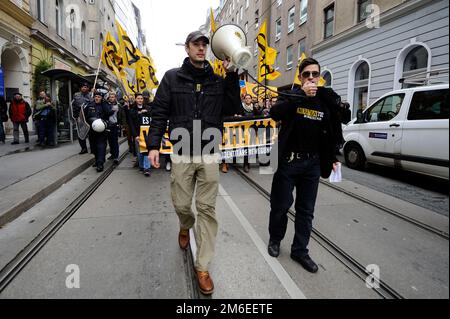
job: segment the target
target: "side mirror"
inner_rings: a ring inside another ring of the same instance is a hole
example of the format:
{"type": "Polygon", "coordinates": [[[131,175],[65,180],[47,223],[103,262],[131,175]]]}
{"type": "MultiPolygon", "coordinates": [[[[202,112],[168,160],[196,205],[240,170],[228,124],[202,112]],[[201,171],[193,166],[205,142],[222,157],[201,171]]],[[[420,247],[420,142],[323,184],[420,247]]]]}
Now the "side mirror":
{"type": "Polygon", "coordinates": [[[356,123],[361,124],[361,123],[365,123],[364,114],[362,110],[360,108],[357,112],[357,119],[356,123]]]}

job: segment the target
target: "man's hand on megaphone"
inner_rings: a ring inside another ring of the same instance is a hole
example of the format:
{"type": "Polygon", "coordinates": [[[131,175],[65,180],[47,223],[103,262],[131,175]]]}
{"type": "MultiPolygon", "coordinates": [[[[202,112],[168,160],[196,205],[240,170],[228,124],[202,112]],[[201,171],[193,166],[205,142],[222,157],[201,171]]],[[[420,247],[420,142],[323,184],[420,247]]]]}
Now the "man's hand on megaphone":
{"type": "Polygon", "coordinates": [[[227,73],[237,72],[238,70],[239,69],[235,66],[231,64],[231,62],[230,58],[227,58],[227,59],[223,61],[223,66],[225,69],[227,73]]]}

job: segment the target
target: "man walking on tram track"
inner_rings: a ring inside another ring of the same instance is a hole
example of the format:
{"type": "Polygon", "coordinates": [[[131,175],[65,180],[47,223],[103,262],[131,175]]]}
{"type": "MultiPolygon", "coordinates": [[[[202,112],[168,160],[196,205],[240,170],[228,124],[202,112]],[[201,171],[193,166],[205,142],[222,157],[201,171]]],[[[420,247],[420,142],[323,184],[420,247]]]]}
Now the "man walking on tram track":
{"type": "MultiPolygon", "coordinates": [[[[196,207],[198,212],[196,233],[197,251],[195,268],[200,290],[205,296],[214,293],[214,285],[208,270],[214,254],[218,226],[215,209],[219,185],[219,164],[220,158],[219,153],[211,152],[203,155],[196,145],[201,144],[202,149],[207,145],[214,145],[217,152],[222,141],[223,123],[223,116],[231,116],[239,112],[240,104],[240,92],[239,81],[237,72],[228,72],[225,80],[215,75],[211,66],[205,58],[210,40],[198,30],[188,35],[185,44],[185,48],[188,55],[181,68],[168,71],[165,75],[158,90],[154,101],[152,113],[153,120],[148,139],[149,157],[153,166],[159,169],[159,148],[169,120],[170,139],[175,147],[177,143],[184,144],[181,152],[174,154],[171,177],[172,200],[180,221],[179,244],[182,249],[187,249],[190,241],[189,230],[194,226],[196,219],[191,207],[196,186],[196,207]],[[208,139],[199,141],[196,133],[201,122],[201,137],[207,129],[216,131],[220,138],[211,138],[208,134],[208,139]],[[190,142],[189,153],[183,147],[190,142]],[[184,133],[183,137],[177,136],[181,128],[184,133]]],[[[224,67],[231,70],[229,61],[224,61],[224,67]]]]}
{"type": "Polygon", "coordinates": [[[269,231],[270,237],[268,252],[273,257],[278,257],[280,253],[280,244],[286,233],[288,221],[288,211],[294,202],[293,191],[296,187],[296,203],[295,234],[291,250],[291,258],[299,263],[308,271],[314,273],[318,272],[318,265],[310,258],[308,247],[312,230],[312,224],[320,177],[327,178],[336,167],[338,161],[335,157],[335,147],[342,139],[342,129],[338,114],[341,100],[339,96],[331,89],[318,87],[320,76],[320,65],[316,60],[309,58],[303,61],[299,67],[299,77],[303,84],[301,89],[294,89],[287,98],[280,97],[280,101],[271,108],[271,115],[274,120],[282,122],[279,138],[279,166],[273,180],[271,198],[271,207],[269,231]]]}

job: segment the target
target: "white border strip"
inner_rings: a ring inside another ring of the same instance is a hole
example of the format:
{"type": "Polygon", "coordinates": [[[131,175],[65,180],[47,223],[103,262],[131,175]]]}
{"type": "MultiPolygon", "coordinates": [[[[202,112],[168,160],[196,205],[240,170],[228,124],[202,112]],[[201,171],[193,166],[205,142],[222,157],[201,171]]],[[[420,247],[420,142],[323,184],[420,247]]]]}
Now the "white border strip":
{"type": "Polygon", "coordinates": [[[292,299],[306,299],[306,297],[277,259],[272,257],[268,254],[266,245],[246,218],[222,186],[223,185],[219,185],[219,193],[224,199],[229,206],[232,211],[248,234],[262,255],[292,299]]]}

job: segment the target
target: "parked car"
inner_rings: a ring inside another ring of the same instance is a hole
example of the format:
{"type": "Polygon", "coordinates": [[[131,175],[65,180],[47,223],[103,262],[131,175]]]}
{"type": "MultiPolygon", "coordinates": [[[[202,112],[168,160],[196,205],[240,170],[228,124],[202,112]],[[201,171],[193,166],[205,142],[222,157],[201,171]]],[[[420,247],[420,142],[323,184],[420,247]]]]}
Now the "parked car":
{"type": "Polygon", "coordinates": [[[394,91],[383,96],[363,112],[358,112],[358,116],[344,128],[344,153],[347,166],[353,169],[363,169],[367,162],[379,164],[433,176],[449,180],[449,84],[442,85],[418,87],[394,91]]]}

